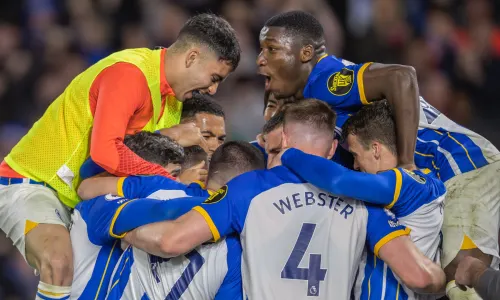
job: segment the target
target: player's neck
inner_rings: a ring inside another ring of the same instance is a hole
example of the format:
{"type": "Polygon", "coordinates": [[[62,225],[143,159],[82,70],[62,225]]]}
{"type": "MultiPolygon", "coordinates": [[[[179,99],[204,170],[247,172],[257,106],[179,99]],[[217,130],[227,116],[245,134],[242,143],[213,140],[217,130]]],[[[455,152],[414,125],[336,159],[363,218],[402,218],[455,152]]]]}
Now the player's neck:
{"type": "Polygon", "coordinates": [[[207,181],[206,188],[209,192],[210,191],[214,192],[218,190],[218,189],[223,186],[215,180],[210,180],[210,179],[207,181]]]}
{"type": "Polygon", "coordinates": [[[379,165],[380,172],[390,170],[397,167],[397,157],[393,155],[391,154],[393,153],[385,153],[380,160],[379,165]]]}

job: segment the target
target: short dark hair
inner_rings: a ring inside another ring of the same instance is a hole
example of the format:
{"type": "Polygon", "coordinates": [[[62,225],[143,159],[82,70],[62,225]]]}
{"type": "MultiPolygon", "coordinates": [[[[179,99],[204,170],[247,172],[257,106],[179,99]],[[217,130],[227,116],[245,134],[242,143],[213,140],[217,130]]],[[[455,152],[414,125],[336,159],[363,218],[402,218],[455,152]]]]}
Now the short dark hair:
{"type": "Polygon", "coordinates": [[[284,115],[284,110],[283,110],[276,112],[273,117],[270,118],[264,125],[262,130],[262,134],[267,134],[279,127],[283,125],[284,115]]]}
{"type": "Polygon", "coordinates": [[[193,145],[195,146],[186,147],[184,148],[185,158],[183,163],[181,167],[182,171],[183,171],[192,167],[196,165],[202,161],[205,161],[205,163],[208,167],[208,155],[204,150],[203,148],[197,145],[193,145]]]}
{"type": "Polygon", "coordinates": [[[342,140],[345,140],[349,134],[355,135],[361,144],[366,148],[370,147],[371,142],[378,141],[387,147],[393,154],[397,155],[396,133],[394,117],[391,109],[386,100],[375,102],[369,105],[364,106],[354,115],[347,120],[342,127],[342,140]]]}
{"type": "Polygon", "coordinates": [[[231,65],[234,71],[237,67],[240,60],[241,49],[234,30],[230,24],[223,18],[209,13],[203,13],[192,17],[185,23],[179,34],[177,39],[182,43],[189,42],[201,43],[207,46],[218,55],[220,60],[228,61],[231,65]]]}
{"type": "Polygon", "coordinates": [[[327,103],[316,99],[304,99],[288,106],[284,111],[283,126],[287,126],[285,124],[294,122],[308,125],[318,131],[324,131],[332,134],[333,137],[335,130],[336,118],[336,114],[327,103]]]}
{"type": "Polygon", "coordinates": [[[285,28],[285,31],[295,37],[299,37],[303,45],[304,46],[310,44],[317,50],[324,48],[325,44],[324,31],[322,26],[318,20],[312,15],[303,11],[289,11],[274,16],[267,20],[264,26],[271,27],[281,27],[285,28]]]}
{"type": "Polygon", "coordinates": [[[192,98],[184,101],[183,104],[182,112],[181,116],[181,120],[190,118],[194,118],[198,113],[205,113],[225,118],[225,114],[223,109],[221,105],[214,100],[211,96],[204,94],[194,93],[192,98]]]}
{"type": "Polygon", "coordinates": [[[264,169],[266,166],[263,153],[253,145],[244,141],[230,141],[219,146],[213,154],[211,160],[208,173],[209,180],[216,180],[223,185],[233,178],[243,173],[255,170],[264,169]]]}
{"type": "Polygon", "coordinates": [[[124,143],[130,150],[146,161],[166,167],[169,163],[182,163],[184,159],[184,150],[179,144],[167,136],[156,133],[142,131],[132,135],[125,136],[124,143]]]}

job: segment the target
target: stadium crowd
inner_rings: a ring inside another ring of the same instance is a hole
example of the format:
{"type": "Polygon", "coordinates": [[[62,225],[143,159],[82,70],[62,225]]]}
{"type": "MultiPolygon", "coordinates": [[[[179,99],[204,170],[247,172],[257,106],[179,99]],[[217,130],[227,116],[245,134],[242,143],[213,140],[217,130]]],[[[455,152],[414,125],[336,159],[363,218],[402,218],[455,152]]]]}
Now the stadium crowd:
{"type": "MultiPolygon", "coordinates": [[[[496,24],[498,9],[493,2],[482,0],[458,1],[399,1],[395,0],[357,1],[221,1],[199,0],[185,1],[181,4],[167,1],[129,1],[125,0],[77,1],[30,0],[22,2],[8,1],[0,4],[0,65],[0,155],[5,156],[77,74],[116,50],[159,45],[167,47],[175,40],[184,23],[196,12],[211,10],[224,16],[235,29],[242,49],[241,60],[237,69],[220,87],[215,97],[224,108],[227,134],[230,140],[254,140],[264,124],[262,119],[264,92],[262,79],[258,77],[255,59],[258,54],[258,36],[263,25],[268,18],[280,12],[295,9],[309,11],[320,21],[325,29],[328,53],[356,62],[400,63],[414,66],[417,73],[420,93],[429,103],[456,122],[480,133],[495,144],[499,144],[500,136],[496,127],[499,123],[495,113],[500,107],[495,98],[497,89],[495,81],[500,60],[500,32],[496,24]]],[[[32,299],[39,281],[7,238],[1,232],[0,251],[0,299],[32,299]]],[[[196,173],[194,177],[208,175],[196,173]]]]}

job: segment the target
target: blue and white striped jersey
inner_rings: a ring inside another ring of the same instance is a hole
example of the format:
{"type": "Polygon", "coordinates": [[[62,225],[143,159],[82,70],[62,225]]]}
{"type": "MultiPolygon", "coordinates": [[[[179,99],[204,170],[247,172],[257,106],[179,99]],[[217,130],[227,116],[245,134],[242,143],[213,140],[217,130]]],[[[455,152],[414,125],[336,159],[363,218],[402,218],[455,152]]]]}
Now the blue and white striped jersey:
{"type": "MultiPolygon", "coordinates": [[[[139,298],[151,296],[151,299],[157,299],[156,294],[150,294],[150,286],[155,286],[155,281],[147,282],[148,274],[140,271],[146,265],[153,272],[157,269],[150,268],[150,260],[157,264],[168,261],[149,255],[138,249],[130,247],[122,254],[120,241],[111,236],[116,219],[136,224],[137,216],[124,217],[122,208],[130,202],[143,201],[154,204],[152,198],[130,200],[126,198],[107,195],[79,203],[75,209],[71,234],[73,238],[75,267],[71,299],[105,299],[108,289],[115,285],[115,287],[107,298],[116,297],[122,292],[131,295],[130,287],[137,288],[141,286],[143,292],[139,298]],[[131,273],[127,276],[121,269],[129,265],[131,273]],[[147,262],[142,258],[148,258],[147,262]]],[[[160,267],[156,275],[167,278],[163,283],[172,283],[171,279],[177,276],[178,282],[171,285],[172,293],[169,299],[190,299],[188,295],[196,295],[196,299],[209,299],[210,295],[218,295],[218,299],[241,299],[242,295],[240,265],[241,247],[238,239],[233,238],[220,243],[199,247],[197,254],[170,259],[168,270],[160,267]],[[183,286],[189,276],[198,278],[196,282],[202,281],[207,285],[203,290],[193,284],[183,286]],[[200,255],[202,259],[202,264],[190,263],[200,255]],[[215,262],[221,267],[217,269],[212,266],[215,262]],[[185,269],[185,273],[177,274],[180,269],[185,269]],[[200,266],[197,272],[192,273],[196,266],[200,266]]],[[[121,194],[131,198],[150,196],[160,200],[177,199],[166,203],[176,203],[178,196],[209,197],[209,192],[196,183],[187,186],[161,176],[132,176],[119,181],[119,189],[121,194]]],[[[165,214],[170,219],[174,219],[178,216],[165,214]]]]}
{"type": "MultiPolygon", "coordinates": [[[[416,166],[421,169],[429,169],[444,182],[455,176],[481,167],[492,162],[500,160],[500,152],[485,138],[457,124],[433,107],[420,96],[420,118],[415,157],[416,166]]],[[[310,75],[304,91],[304,98],[315,98],[327,102],[337,113],[337,125],[336,130],[337,134],[341,134],[341,127],[348,118],[363,106],[370,103],[370,99],[366,99],[363,81],[363,73],[371,63],[359,64],[354,64],[348,61],[331,56],[327,56],[320,60],[314,68],[310,75]]],[[[334,159],[343,165],[339,157],[339,150],[334,159]]]]}

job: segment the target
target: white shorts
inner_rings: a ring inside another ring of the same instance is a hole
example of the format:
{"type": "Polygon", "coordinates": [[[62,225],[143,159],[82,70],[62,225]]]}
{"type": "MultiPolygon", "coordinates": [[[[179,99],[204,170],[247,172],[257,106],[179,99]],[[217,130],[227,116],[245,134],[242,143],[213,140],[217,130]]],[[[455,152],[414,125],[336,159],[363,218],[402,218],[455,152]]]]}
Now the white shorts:
{"type": "Polygon", "coordinates": [[[69,208],[62,204],[57,197],[56,192],[47,187],[40,185],[25,183],[20,184],[0,185],[0,228],[12,241],[14,245],[26,260],[25,245],[25,235],[38,224],[57,224],[62,225],[68,228],[70,221],[70,215],[69,208]]]}
{"type": "Polygon", "coordinates": [[[464,234],[468,236],[482,252],[493,257],[491,266],[496,268],[500,261],[498,239],[500,224],[500,161],[498,161],[483,167],[479,169],[462,174],[456,176],[445,183],[447,191],[444,210],[444,219],[442,231],[443,235],[442,267],[445,267],[454,259],[461,248],[464,238],[464,234]]]}

